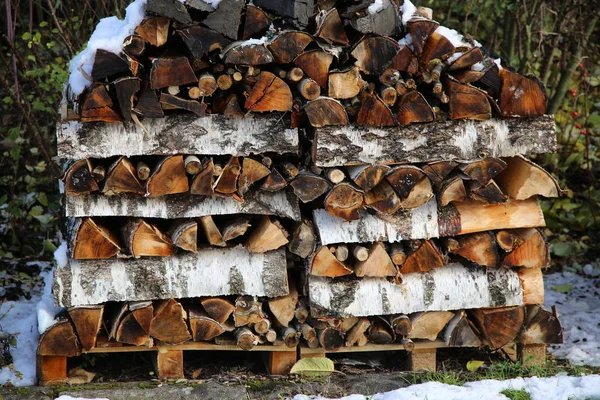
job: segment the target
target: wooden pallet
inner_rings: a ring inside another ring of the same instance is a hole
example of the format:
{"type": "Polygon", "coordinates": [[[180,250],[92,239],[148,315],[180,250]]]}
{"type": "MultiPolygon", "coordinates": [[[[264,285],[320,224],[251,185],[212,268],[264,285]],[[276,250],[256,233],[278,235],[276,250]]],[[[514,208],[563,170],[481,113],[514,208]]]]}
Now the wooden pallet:
{"type": "MultiPolygon", "coordinates": [[[[168,345],[159,343],[151,347],[125,345],[118,343],[99,340],[97,346],[84,353],[90,354],[105,353],[150,352],[154,352],[153,359],[157,376],[162,379],[177,379],[184,378],[183,351],[244,351],[232,340],[222,340],[218,343],[202,342],[188,342],[178,345],[168,345]]],[[[272,375],[286,375],[297,360],[297,349],[285,346],[282,341],[278,341],[271,345],[258,345],[249,351],[258,352],[263,352],[268,373],[272,375]]],[[[64,383],[67,379],[67,356],[41,355],[37,354],[37,375],[40,386],[64,383]]]]}
{"type": "MultiPolygon", "coordinates": [[[[414,349],[408,353],[409,361],[409,365],[408,370],[413,371],[425,370],[432,371],[436,371],[436,354],[438,349],[453,347],[446,345],[444,341],[439,340],[433,341],[424,340],[414,342],[414,349]]],[[[379,351],[406,351],[403,345],[399,343],[392,344],[369,344],[362,346],[343,347],[336,351],[327,351],[322,348],[317,348],[311,349],[304,345],[300,345],[298,351],[299,359],[318,357],[325,357],[329,354],[342,353],[368,352],[379,351]]],[[[517,359],[521,361],[525,366],[544,365],[546,357],[546,344],[529,344],[527,345],[517,344],[517,359]]]]}

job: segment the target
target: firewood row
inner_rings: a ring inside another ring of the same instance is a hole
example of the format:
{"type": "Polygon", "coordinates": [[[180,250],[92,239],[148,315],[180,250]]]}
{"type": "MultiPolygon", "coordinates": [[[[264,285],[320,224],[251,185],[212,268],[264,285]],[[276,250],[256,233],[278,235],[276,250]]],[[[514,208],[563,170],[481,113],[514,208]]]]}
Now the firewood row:
{"type": "Polygon", "coordinates": [[[98,192],[108,196],[124,194],[129,194],[152,197],[189,192],[194,195],[231,197],[242,202],[245,195],[252,188],[272,192],[282,190],[298,175],[298,167],[288,158],[267,156],[257,157],[221,157],[186,155],[173,155],[164,157],[137,157],[137,160],[122,156],[113,161],[84,159],[73,163],[66,172],[63,179],[66,195],[71,196],[81,195],[98,192]]]}
{"type": "Polygon", "coordinates": [[[115,257],[123,258],[132,257],[137,258],[151,256],[165,257],[173,255],[180,250],[194,252],[209,246],[232,247],[241,243],[250,253],[263,253],[280,248],[289,242],[289,233],[277,218],[266,216],[235,215],[237,216],[205,216],[198,219],[163,220],[153,220],[134,218],[123,219],[77,218],[71,220],[69,228],[69,246],[73,259],[103,259],[115,257]]]}
{"type": "Polygon", "coordinates": [[[158,343],[179,344],[191,341],[235,341],[241,349],[248,350],[259,344],[272,344],[278,341],[291,348],[297,346],[301,334],[292,322],[298,301],[298,294],[293,289],[288,296],[270,299],[259,299],[252,296],[222,297],[207,297],[177,300],[173,299],[149,301],[119,302],[67,308],[57,314],[54,322],[40,338],[38,353],[42,355],[55,355],[74,356],[98,346],[103,346],[119,344],[151,347],[158,343]]]}
{"type": "Polygon", "coordinates": [[[116,302],[100,305],[73,307],[59,311],[54,322],[41,336],[38,349],[40,355],[76,356],[97,346],[131,345],[152,347],[158,343],[175,345],[191,341],[213,341],[218,344],[234,340],[242,350],[250,350],[259,344],[281,343],[293,349],[302,342],[310,348],[320,347],[328,351],[336,351],[343,347],[363,346],[368,343],[377,344],[401,343],[408,352],[414,348],[414,340],[435,340],[439,337],[450,347],[473,347],[488,346],[495,350],[511,342],[525,343],[562,343],[562,329],[555,309],[548,311],[541,305],[520,306],[451,311],[426,312],[368,317],[326,318],[312,318],[303,298],[293,289],[288,296],[271,299],[260,299],[251,296],[225,297],[208,297],[178,300],[172,299],[150,301],[116,302]]]}
{"type": "Polygon", "coordinates": [[[547,94],[539,80],[518,74],[486,55],[480,44],[442,26],[432,19],[432,9],[407,7],[402,16],[395,1],[385,0],[379,10],[371,12],[367,1],[358,5],[341,2],[318,3],[314,9],[305,9],[301,25],[296,18],[289,19],[289,9],[269,0],[255,4],[231,0],[221,1],[216,9],[199,2],[177,4],[171,0],[151,0],[146,6],[146,19],[124,41],[119,55],[102,49],[96,52],[90,78],[93,83],[78,99],[78,118],[83,122],[102,121],[106,122],[137,121],[141,118],[159,118],[170,112],[191,112],[199,116],[218,113],[241,119],[248,112],[292,112],[292,126],[314,127],[355,124],[366,126],[389,126],[449,119],[467,119],[484,120],[496,115],[504,117],[544,115],[547,94]]]}
{"type": "Polygon", "coordinates": [[[489,268],[509,267],[542,268],[550,266],[549,246],[541,231],[535,228],[489,231],[437,239],[410,240],[393,243],[376,242],[369,244],[338,244],[319,246],[308,262],[308,274],[333,278],[354,274],[357,277],[390,277],[401,283],[403,274],[428,271],[437,268],[441,268],[452,262],[466,262],[489,268]]]}

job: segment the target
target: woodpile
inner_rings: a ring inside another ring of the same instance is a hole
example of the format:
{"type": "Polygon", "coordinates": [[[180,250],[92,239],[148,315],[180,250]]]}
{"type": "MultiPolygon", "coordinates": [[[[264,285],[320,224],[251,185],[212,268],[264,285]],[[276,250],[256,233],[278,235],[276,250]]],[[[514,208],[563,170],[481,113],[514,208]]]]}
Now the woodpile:
{"type": "Polygon", "coordinates": [[[183,377],[183,349],[270,350],[270,372],[285,373],[296,359],[296,347],[316,354],[355,348],[374,350],[391,346],[420,354],[432,346],[486,346],[495,350],[513,342],[532,347],[563,340],[556,310],[544,310],[542,269],[551,264],[538,197],[558,197],[562,192],[553,176],[525,156],[555,151],[554,117],[545,115],[545,90],[536,78],[521,76],[487,54],[478,42],[439,25],[427,8],[416,8],[408,1],[322,2],[147,0],[144,20],[125,38],[121,51],[96,50],[75,74],[91,71],[81,93],[72,84],[63,108],[65,118],[58,127],[58,155],[64,166],[66,260],[57,256],[54,297],[64,309],[40,339],[41,378],[46,383],[48,367],[84,352],[158,350],[156,364],[162,377],[183,377]]]}

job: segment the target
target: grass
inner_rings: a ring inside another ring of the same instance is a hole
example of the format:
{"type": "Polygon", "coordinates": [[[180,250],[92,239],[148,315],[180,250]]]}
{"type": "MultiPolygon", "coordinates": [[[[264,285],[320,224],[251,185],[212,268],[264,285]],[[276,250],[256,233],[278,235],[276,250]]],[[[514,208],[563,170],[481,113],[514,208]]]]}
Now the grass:
{"type": "Polygon", "coordinates": [[[511,400],[531,400],[530,394],[522,390],[507,389],[500,392],[500,393],[504,395],[511,400]]]}

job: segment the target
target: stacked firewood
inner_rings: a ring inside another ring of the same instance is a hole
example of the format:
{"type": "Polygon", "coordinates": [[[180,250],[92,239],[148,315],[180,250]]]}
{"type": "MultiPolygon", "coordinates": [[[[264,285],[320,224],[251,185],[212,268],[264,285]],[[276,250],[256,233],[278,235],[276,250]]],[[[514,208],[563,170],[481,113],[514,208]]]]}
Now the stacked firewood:
{"type": "Polygon", "coordinates": [[[177,345],[186,342],[234,343],[244,350],[275,343],[334,351],[347,347],[396,343],[410,351],[418,340],[440,341],[449,346],[488,346],[495,350],[509,343],[548,343],[563,340],[556,312],[543,309],[542,269],[551,263],[538,196],[557,197],[562,193],[554,177],[523,155],[553,152],[555,145],[553,117],[544,115],[546,99],[543,87],[536,78],[519,75],[486,54],[478,42],[439,25],[428,8],[415,8],[410,1],[382,0],[361,2],[242,0],[148,0],[142,7],[146,17],[125,38],[119,51],[98,49],[71,73],[87,79],[81,92],[72,83],[57,135],[59,158],[63,159],[67,249],[55,272],[55,300],[64,309],[40,340],[39,355],[72,356],[96,347],[177,345]]]}

